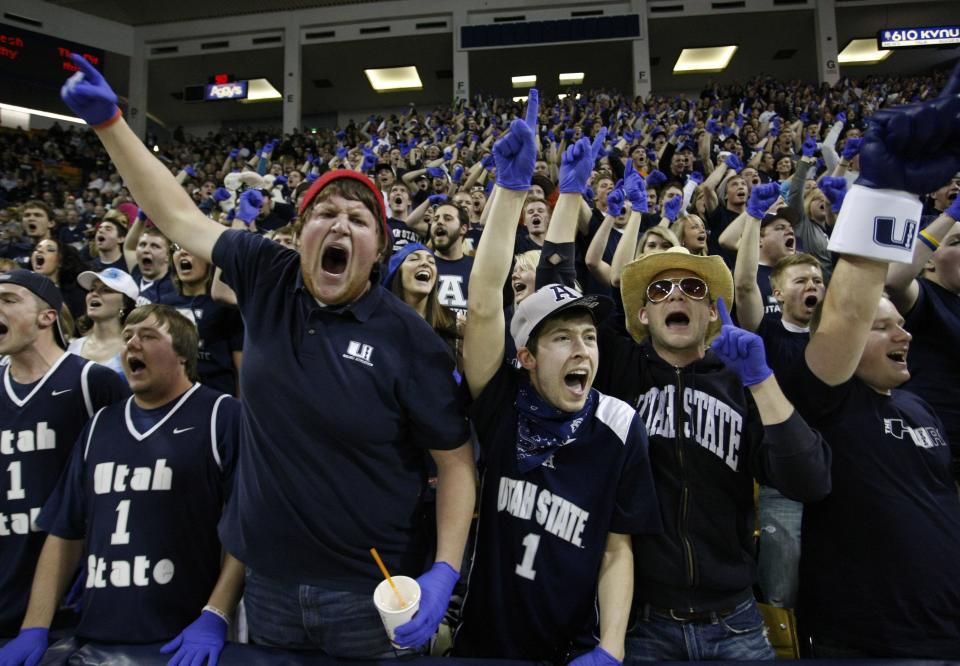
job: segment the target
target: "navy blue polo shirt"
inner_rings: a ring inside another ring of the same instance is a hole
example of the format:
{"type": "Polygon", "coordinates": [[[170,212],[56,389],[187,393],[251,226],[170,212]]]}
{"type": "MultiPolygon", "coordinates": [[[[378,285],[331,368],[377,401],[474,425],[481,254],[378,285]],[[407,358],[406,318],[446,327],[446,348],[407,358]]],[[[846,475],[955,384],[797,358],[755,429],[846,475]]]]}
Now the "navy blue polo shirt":
{"type": "Polygon", "coordinates": [[[448,347],[415,311],[377,284],[352,305],[322,308],[302,285],[299,254],[256,235],[232,229],[218,239],[212,255],[227,284],[234,289],[245,325],[244,354],[240,380],[244,404],[234,488],[219,527],[225,548],[252,569],[275,580],[368,592],[381,576],[370,558],[369,548],[375,545],[393,573],[415,576],[421,574],[430,544],[421,497],[427,474],[425,450],[453,450],[468,441],[468,428],[453,375],[454,361],[448,347]]]}

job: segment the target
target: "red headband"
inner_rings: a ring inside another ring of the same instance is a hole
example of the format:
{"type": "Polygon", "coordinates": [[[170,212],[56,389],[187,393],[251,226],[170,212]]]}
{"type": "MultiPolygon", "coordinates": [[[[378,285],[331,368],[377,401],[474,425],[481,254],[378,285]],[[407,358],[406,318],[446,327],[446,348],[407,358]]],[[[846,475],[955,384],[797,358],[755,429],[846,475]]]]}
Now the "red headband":
{"type": "Polygon", "coordinates": [[[313,183],[304,196],[299,211],[301,217],[322,189],[335,180],[348,179],[355,181],[367,187],[373,195],[378,207],[381,227],[385,241],[391,238],[391,233],[387,221],[386,209],[381,192],[369,178],[362,174],[348,169],[338,169],[327,172],[313,183]]]}

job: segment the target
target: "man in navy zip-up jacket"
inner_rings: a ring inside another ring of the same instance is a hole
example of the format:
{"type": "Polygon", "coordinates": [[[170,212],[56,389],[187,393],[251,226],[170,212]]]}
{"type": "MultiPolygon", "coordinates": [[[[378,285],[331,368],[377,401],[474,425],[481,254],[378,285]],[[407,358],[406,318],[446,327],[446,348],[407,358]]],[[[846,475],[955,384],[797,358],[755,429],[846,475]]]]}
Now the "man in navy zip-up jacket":
{"type": "MultiPolygon", "coordinates": [[[[635,584],[633,619],[627,637],[625,661],[715,659],[774,659],[751,590],[755,582],[753,478],[798,501],[818,501],[830,492],[830,451],[824,440],[804,422],[784,396],[763,359],[762,341],[721,320],[717,299],[732,300],[732,277],[719,257],[697,257],[678,249],[639,258],[624,270],[621,283],[628,328],[634,339],[601,331],[597,386],[637,407],[649,431],[651,461],[661,505],[664,535],[635,539],[635,584]],[[717,354],[706,346],[720,332],[717,354]],[[725,353],[738,347],[747,355],[725,353]]],[[[560,281],[569,278],[572,230],[550,227],[536,282],[560,281]]],[[[634,189],[633,214],[641,214],[643,184],[626,181],[629,196],[634,189]]]]}

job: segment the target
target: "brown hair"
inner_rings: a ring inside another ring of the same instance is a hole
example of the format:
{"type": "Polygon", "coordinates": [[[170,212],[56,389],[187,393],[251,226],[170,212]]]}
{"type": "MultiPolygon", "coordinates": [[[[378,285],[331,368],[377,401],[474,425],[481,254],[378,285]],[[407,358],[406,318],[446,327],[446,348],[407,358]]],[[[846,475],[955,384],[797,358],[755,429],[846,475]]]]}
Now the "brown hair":
{"type": "Polygon", "coordinates": [[[172,345],[175,352],[185,360],[185,371],[188,378],[192,381],[198,381],[197,360],[199,343],[197,327],[191,321],[171,306],[163,304],[148,304],[136,308],[127,317],[125,325],[129,325],[141,323],[148,319],[151,315],[155,317],[158,324],[166,328],[172,339],[172,345]]]}
{"type": "Polygon", "coordinates": [[[53,210],[48,204],[41,200],[32,199],[26,202],[21,209],[21,213],[31,208],[43,210],[46,216],[49,221],[55,221],[55,216],[53,210]]]}
{"type": "Polygon", "coordinates": [[[794,266],[809,265],[818,268],[822,272],[822,266],[818,260],[812,255],[807,253],[796,253],[798,254],[788,255],[779,260],[771,271],[769,278],[772,289],[780,290],[782,287],[780,281],[786,270],[794,266]]]}
{"type": "Polygon", "coordinates": [[[334,195],[338,195],[345,199],[358,201],[364,205],[372,214],[377,231],[381,241],[381,251],[389,240],[382,237],[381,211],[379,202],[370,188],[361,183],[349,178],[339,178],[328,183],[315,197],[301,217],[304,221],[310,218],[313,210],[320,202],[325,201],[334,195]]]}

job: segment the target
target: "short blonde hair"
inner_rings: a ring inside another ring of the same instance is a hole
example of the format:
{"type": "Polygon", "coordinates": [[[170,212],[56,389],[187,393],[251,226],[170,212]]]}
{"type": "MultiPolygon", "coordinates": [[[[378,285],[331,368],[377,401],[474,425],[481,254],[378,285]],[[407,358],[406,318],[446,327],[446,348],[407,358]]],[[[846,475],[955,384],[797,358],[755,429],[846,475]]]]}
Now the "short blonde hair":
{"type": "Polygon", "coordinates": [[[541,255],[541,250],[529,250],[515,255],[515,268],[522,270],[529,270],[536,271],[541,255]]]}
{"type": "Polygon", "coordinates": [[[660,226],[655,226],[650,228],[642,234],[637,245],[635,256],[634,258],[638,258],[643,255],[645,245],[650,236],[658,236],[670,243],[672,247],[680,246],[680,243],[676,235],[668,228],[660,226]]]}

